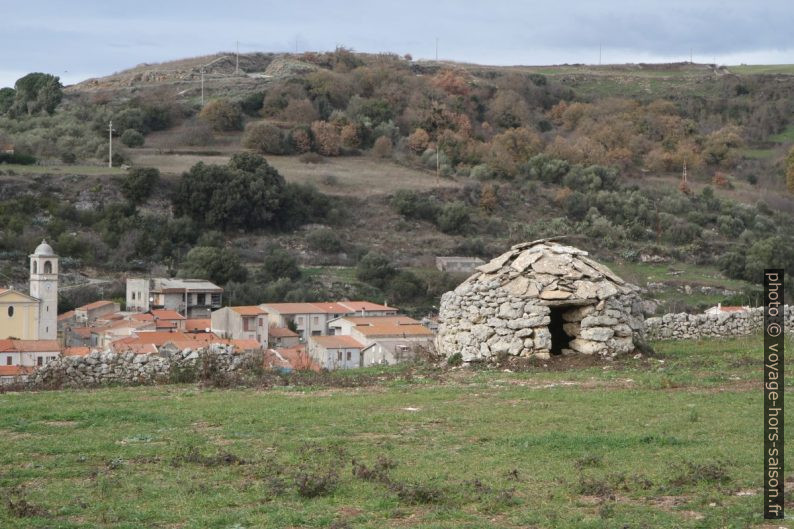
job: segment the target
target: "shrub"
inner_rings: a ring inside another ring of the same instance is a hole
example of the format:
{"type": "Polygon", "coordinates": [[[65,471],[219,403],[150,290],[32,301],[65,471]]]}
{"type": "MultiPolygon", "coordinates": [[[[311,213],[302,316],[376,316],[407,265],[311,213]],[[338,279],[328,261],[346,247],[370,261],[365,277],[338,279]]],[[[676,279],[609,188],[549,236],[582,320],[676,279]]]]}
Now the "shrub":
{"type": "Polygon", "coordinates": [[[312,232],[308,235],[307,239],[309,246],[313,250],[331,254],[341,252],[343,248],[342,242],[339,236],[332,229],[323,228],[312,232]]]}
{"type": "Polygon", "coordinates": [[[144,137],[141,133],[134,129],[126,129],[121,136],[120,141],[126,146],[130,148],[135,148],[140,147],[144,145],[144,137]]]}
{"type": "Polygon", "coordinates": [[[211,145],[214,139],[212,129],[208,124],[201,122],[193,123],[185,126],[184,130],[180,135],[180,139],[179,141],[189,146],[206,146],[211,145]]]}
{"type": "Polygon", "coordinates": [[[400,190],[395,193],[390,202],[391,206],[400,214],[409,219],[415,219],[435,222],[439,212],[439,205],[432,198],[413,191],[405,190],[400,190]]]}
{"type": "Polygon", "coordinates": [[[378,137],[373,146],[372,151],[374,155],[380,158],[386,158],[391,157],[392,153],[392,141],[388,137],[384,136],[378,137]]]}
{"type": "Polygon", "coordinates": [[[207,103],[201,111],[199,117],[210,125],[215,131],[230,131],[242,129],[243,117],[239,106],[227,100],[221,99],[217,99],[207,103]]]}
{"type": "Polygon", "coordinates": [[[449,234],[461,234],[465,233],[469,230],[471,221],[469,209],[464,203],[458,201],[446,204],[441,210],[437,218],[437,225],[442,232],[449,234]]]}
{"type": "Polygon", "coordinates": [[[385,287],[389,280],[396,274],[396,270],[385,256],[377,253],[370,252],[363,257],[357,266],[356,275],[359,280],[369,283],[380,288],[385,287]]]}
{"type": "Polygon", "coordinates": [[[246,129],[242,143],[245,148],[251,149],[263,154],[285,154],[285,143],[283,135],[280,129],[274,125],[263,122],[258,122],[249,125],[246,129]]]}
{"type": "Polygon", "coordinates": [[[241,263],[239,256],[232,250],[224,248],[197,246],[190,250],[182,264],[181,273],[183,277],[208,279],[222,285],[230,281],[243,282],[247,276],[247,270],[241,263]]]}
{"type": "Polygon", "coordinates": [[[159,182],[160,174],[159,170],[155,168],[136,167],[129,170],[122,180],[121,188],[123,196],[133,204],[139,204],[146,200],[151,194],[154,187],[159,182]]]}
{"type": "Polygon", "coordinates": [[[301,272],[298,266],[296,259],[283,249],[277,248],[273,248],[265,258],[258,272],[257,277],[261,282],[269,283],[284,278],[295,281],[301,277],[301,272]]]}
{"type": "Polygon", "coordinates": [[[336,156],[340,154],[341,142],[341,138],[339,132],[334,125],[323,121],[315,121],[311,127],[312,132],[314,136],[314,145],[317,152],[325,156],[336,156]]]}
{"type": "Polygon", "coordinates": [[[393,301],[399,303],[403,303],[421,298],[426,292],[425,286],[422,280],[415,274],[409,271],[399,271],[389,279],[387,291],[393,301]]]}
{"type": "Polygon", "coordinates": [[[187,215],[201,225],[218,229],[241,228],[261,228],[271,225],[277,212],[280,208],[285,186],[283,177],[259,155],[249,153],[235,154],[226,166],[214,165],[206,165],[200,162],[182,175],[178,188],[174,194],[172,202],[176,216],[187,215]]]}
{"type": "Polygon", "coordinates": [[[299,160],[303,163],[310,164],[317,164],[325,162],[325,160],[322,155],[312,152],[307,152],[299,156],[299,160]]]}
{"type": "Polygon", "coordinates": [[[427,149],[430,141],[430,136],[423,128],[417,128],[407,139],[407,144],[410,150],[419,155],[427,149]]]}

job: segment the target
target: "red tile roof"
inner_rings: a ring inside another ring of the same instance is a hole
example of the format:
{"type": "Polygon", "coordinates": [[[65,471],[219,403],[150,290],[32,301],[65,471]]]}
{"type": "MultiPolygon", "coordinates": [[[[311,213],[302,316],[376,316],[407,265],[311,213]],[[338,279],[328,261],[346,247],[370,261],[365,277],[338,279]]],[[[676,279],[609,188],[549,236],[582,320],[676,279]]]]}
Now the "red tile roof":
{"type": "Polygon", "coordinates": [[[284,359],[288,361],[293,369],[298,370],[303,370],[322,371],[320,365],[314,362],[306,350],[305,345],[299,345],[291,348],[281,348],[275,349],[284,359]]]}
{"type": "Polygon", "coordinates": [[[106,306],[114,304],[114,301],[103,300],[99,300],[79,307],[74,310],[80,310],[85,311],[92,310],[106,306]]]}
{"type": "Polygon", "coordinates": [[[0,376],[17,376],[30,374],[34,371],[34,367],[22,366],[0,366],[0,376]]]}
{"type": "Polygon", "coordinates": [[[75,315],[75,311],[73,310],[58,315],[57,321],[61,321],[73,318],[75,315]]]}
{"type": "Polygon", "coordinates": [[[57,340],[23,340],[10,339],[6,340],[0,340],[0,351],[11,352],[60,352],[61,348],[57,340]]]}
{"type": "Polygon", "coordinates": [[[90,347],[67,347],[61,352],[62,356],[85,356],[90,354],[90,347]]]}
{"type": "Polygon", "coordinates": [[[188,319],[185,323],[185,329],[188,331],[205,331],[211,328],[211,319],[188,319]]]}
{"type": "Polygon", "coordinates": [[[420,324],[416,325],[385,325],[357,326],[354,330],[367,337],[384,336],[433,336],[432,331],[420,324]]]}
{"type": "Polygon", "coordinates": [[[236,306],[234,307],[228,307],[232,310],[244,316],[255,316],[259,315],[266,314],[265,310],[258,306],[236,306]]]}
{"type": "Polygon", "coordinates": [[[333,336],[311,336],[310,340],[318,344],[327,349],[354,348],[361,349],[365,346],[351,336],[341,335],[335,335],[333,336]]]}
{"type": "Polygon", "coordinates": [[[270,336],[277,337],[298,337],[299,335],[290,329],[285,327],[269,327],[268,332],[270,336]]]}
{"type": "Polygon", "coordinates": [[[156,309],[151,311],[151,313],[156,319],[173,320],[184,320],[186,319],[183,315],[178,312],[173,310],[161,309],[156,309]]]}
{"type": "Polygon", "coordinates": [[[339,303],[342,304],[356,312],[365,311],[382,311],[397,312],[398,308],[378,304],[366,301],[343,301],[339,303]]]}
{"type": "Polygon", "coordinates": [[[269,303],[261,305],[266,309],[271,309],[281,314],[319,314],[326,313],[325,310],[311,303],[269,303]]]}

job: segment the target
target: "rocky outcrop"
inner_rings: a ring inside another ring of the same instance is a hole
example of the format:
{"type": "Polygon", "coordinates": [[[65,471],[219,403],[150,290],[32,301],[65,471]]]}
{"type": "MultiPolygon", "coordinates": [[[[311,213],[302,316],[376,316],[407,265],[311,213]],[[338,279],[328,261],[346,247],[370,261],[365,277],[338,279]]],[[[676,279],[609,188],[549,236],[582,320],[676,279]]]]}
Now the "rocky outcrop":
{"type": "Polygon", "coordinates": [[[178,379],[180,374],[196,373],[205,368],[216,373],[227,374],[240,371],[258,362],[261,366],[261,358],[252,353],[237,354],[233,346],[221,344],[213,344],[205,348],[177,350],[165,350],[159,354],[116,353],[109,351],[92,353],[86,356],[72,356],[60,357],[40,368],[27,381],[33,387],[87,387],[110,384],[149,384],[166,382],[178,379]]]}
{"type": "Polygon", "coordinates": [[[611,356],[634,350],[634,337],[642,333],[643,305],[638,295],[639,288],[624,281],[606,267],[587,257],[587,252],[546,240],[514,245],[511,250],[479,267],[477,272],[452,291],[442,295],[439,331],[436,341],[438,351],[448,357],[459,352],[465,362],[489,360],[502,355],[548,358],[552,352],[594,354],[611,356]],[[551,328],[553,312],[562,314],[561,328],[555,331],[565,333],[567,347],[556,352],[551,328]]]}
{"type": "MultiPolygon", "coordinates": [[[[649,318],[645,320],[645,327],[646,335],[649,339],[660,340],[677,339],[684,340],[708,337],[733,337],[751,334],[762,330],[764,311],[763,307],[756,307],[743,312],[726,312],[715,314],[666,314],[660,317],[649,318]]],[[[785,328],[789,329],[794,328],[794,313],[790,306],[786,306],[784,312],[784,320],[785,328]]]]}

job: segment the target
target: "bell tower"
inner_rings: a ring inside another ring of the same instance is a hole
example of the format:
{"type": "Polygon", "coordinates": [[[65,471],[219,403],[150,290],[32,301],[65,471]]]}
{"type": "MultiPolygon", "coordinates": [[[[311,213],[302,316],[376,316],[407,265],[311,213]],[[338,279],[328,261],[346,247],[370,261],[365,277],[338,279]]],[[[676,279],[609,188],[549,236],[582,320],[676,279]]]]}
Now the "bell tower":
{"type": "Polygon", "coordinates": [[[57,338],[58,277],[59,269],[58,257],[44,239],[30,256],[30,295],[40,300],[39,307],[39,318],[38,339],[43,339],[53,340],[57,338]]]}

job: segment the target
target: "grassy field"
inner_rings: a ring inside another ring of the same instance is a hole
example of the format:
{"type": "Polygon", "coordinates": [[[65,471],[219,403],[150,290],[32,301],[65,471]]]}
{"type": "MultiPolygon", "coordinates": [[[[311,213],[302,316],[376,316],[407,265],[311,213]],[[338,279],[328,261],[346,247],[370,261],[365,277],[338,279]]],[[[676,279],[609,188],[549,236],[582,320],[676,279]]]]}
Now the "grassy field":
{"type": "Polygon", "coordinates": [[[8,174],[31,175],[51,174],[58,175],[86,175],[90,176],[105,175],[115,175],[126,174],[125,170],[117,167],[109,168],[107,166],[93,165],[70,165],[64,164],[40,166],[42,165],[32,165],[6,164],[0,164],[0,171],[8,174]]]}
{"type": "Polygon", "coordinates": [[[316,383],[297,377],[291,386],[222,390],[183,385],[0,395],[0,496],[0,528],[124,528],[394,527],[455,528],[520,527],[629,528],[791,527],[790,521],[766,525],[761,517],[761,459],[760,338],[657,344],[657,356],[604,363],[569,358],[522,370],[441,370],[408,366],[336,374],[316,383]]]}
{"type": "MultiPolygon", "coordinates": [[[[267,159],[289,182],[312,183],[322,192],[331,195],[354,196],[365,196],[392,193],[400,189],[411,189],[424,191],[440,187],[458,187],[462,185],[452,180],[443,178],[437,180],[434,173],[415,169],[400,165],[392,161],[378,159],[367,156],[326,158],[323,163],[313,164],[301,162],[298,156],[276,156],[268,155],[267,159]]],[[[226,164],[231,155],[171,154],[162,154],[141,152],[133,155],[134,165],[157,167],[162,173],[180,174],[201,161],[208,164],[226,164]]]]}

